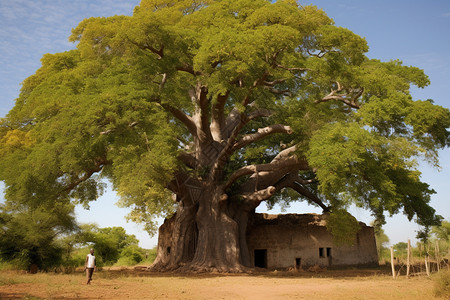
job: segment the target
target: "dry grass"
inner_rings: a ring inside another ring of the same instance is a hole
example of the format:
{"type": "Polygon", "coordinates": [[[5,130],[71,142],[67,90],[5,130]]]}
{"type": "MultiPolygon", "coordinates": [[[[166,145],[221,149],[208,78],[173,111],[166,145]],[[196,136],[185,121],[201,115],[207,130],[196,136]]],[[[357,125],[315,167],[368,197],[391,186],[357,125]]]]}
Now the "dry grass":
{"type": "Polygon", "coordinates": [[[103,271],[95,273],[92,285],[86,287],[84,274],[76,273],[71,275],[43,273],[33,275],[10,271],[0,272],[0,299],[14,298],[37,299],[73,298],[84,299],[238,299],[389,299],[433,299],[433,285],[431,280],[426,277],[416,277],[408,279],[403,277],[394,280],[388,274],[375,270],[356,271],[352,270],[342,271],[328,271],[320,273],[310,273],[306,272],[298,273],[272,272],[256,273],[252,275],[228,275],[208,274],[184,276],[180,274],[159,274],[130,271],[103,271]]]}

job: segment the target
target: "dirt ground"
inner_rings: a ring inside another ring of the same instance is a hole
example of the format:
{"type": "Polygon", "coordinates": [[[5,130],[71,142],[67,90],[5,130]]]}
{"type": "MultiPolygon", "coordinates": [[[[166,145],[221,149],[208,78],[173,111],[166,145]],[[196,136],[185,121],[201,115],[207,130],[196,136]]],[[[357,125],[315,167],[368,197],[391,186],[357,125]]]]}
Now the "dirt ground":
{"type": "Polygon", "coordinates": [[[68,275],[51,273],[25,274],[9,271],[0,271],[0,299],[12,299],[16,298],[29,299],[183,299],[362,299],[433,299],[433,282],[425,276],[410,278],[401,277],[395,280],[387,274],[376,270],[354,271],[326,271],[317,273],[303,272],[298,273],[276,272],[264,272],[252,274],[238,275],[205,274],[197,275],[165,274],[142,272],[131,270],[106,270],[95,272],[91,286],[85,285],[85,277],[81,272],[68,275]]]}

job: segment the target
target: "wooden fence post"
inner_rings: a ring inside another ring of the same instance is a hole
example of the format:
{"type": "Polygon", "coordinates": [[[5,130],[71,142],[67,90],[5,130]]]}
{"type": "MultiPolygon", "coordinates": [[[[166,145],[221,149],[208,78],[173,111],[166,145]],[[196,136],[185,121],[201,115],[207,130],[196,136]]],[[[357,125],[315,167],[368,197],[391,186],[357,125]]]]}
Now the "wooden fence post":
{"type": "Polygon", "coordinates": [[[391,266],[393,278],[394,280],[396,277],[395,271],[394,260],[394,250],[392,246],[390,247],[391,257],[391,266]]]}
{"type": "Polygon", "coordinates": [[[440,270],[440,263],[439,246],[437,239],[435,242],[435,257],[437,264],[437,272],[441,271],[440,270]]]}
{"type": "Polygon", "coordinates": [[[428,253],[429,252],[425,251],[425,263],[426,273],[428,277],[430,277],[430,273],[428,261],[428,253]]]}
{"type": "Polygon", "coordinates": [[[409,277],[410,271],[411,255],[411,248],[410,239],[408,239],[407,254],[407,267],[406,276],[409,277]]]}

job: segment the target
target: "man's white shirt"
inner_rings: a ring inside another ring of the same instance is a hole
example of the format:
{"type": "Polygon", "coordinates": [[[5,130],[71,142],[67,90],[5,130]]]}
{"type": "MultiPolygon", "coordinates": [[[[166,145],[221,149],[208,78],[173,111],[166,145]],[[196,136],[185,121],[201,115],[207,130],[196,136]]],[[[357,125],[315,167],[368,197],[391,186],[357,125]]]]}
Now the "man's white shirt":
{"type": "Polygon", "coordinates": [[[94,268],[95,266],[95,256],[91,254],[88,254],[87,257],[87,263],[86,267],[89,268],[94,268]]]}

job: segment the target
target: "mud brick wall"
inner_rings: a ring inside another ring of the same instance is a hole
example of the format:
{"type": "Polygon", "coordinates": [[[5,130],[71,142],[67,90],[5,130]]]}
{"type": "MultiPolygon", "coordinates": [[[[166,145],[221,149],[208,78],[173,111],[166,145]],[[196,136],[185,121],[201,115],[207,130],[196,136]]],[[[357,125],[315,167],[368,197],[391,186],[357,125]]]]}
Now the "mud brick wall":
{"type": "Polygon", "coordinates": [[[270,269],[277,269],[307,267],[315,265],[326,267],[362,266],[379,265],[373,228],[360,222],[361,228],[356,237],[353,246],[334,246],[332,234],[326,229],[326,215],[310,214],[296,214],[278,215],[256,214],[249,224],[247,235],[247,239],[250,255],[255,266],[264,267],[270,269]]]}

